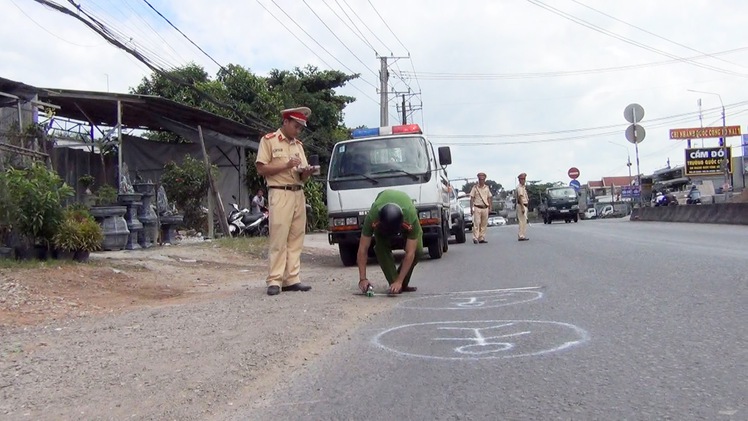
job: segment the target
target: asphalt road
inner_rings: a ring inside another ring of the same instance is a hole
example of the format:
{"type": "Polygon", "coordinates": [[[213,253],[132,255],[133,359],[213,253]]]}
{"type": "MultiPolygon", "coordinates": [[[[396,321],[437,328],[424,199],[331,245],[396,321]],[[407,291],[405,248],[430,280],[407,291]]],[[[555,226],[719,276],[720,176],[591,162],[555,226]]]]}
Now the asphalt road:
{"type": "Polygon", "coordinates": [[[399,300],[396,306],[347,338],[280,389],[266,405],[241,414],[237,419],[334,420],[748,420],[748,227],[603,220],[531,225],[527,242],[516,242],[516,226],[489,228],[488,244],[452,244],[443,259],[421,261],[411,284],[420,287],[417,293],[396,297],[361,298],[362,309],[370,299],[399,300]]]}

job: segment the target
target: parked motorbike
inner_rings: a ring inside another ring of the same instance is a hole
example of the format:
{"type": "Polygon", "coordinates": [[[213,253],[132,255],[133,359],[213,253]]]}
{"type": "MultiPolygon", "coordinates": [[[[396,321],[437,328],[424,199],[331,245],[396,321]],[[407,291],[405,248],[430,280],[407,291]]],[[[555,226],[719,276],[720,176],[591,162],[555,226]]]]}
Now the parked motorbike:
{"type": "MultiPolygon", "coordinates": [[[[252,214],[248,208],[240,209],[236,203],[231,203],[232,209],[227,216],[229,228],[229,233],[232,237],[243,236],[269,236],[269,212],[267,208],[261,208],[262,212],[257,214],[252,214]]],[[[234,196],[232,196],[235,201],[236,199],[234,196]]]]}

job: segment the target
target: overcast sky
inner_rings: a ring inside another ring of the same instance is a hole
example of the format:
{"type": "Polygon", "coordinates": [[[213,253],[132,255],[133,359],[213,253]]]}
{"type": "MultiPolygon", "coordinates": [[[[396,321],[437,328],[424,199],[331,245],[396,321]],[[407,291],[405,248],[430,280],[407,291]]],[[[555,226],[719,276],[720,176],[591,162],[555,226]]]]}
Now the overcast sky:
{"type": "MultiPolygon", "coordinates": [[[[639,146],[640,169],[645,175],[665,166],[683,164],[686,141],[669,140],[669,129],[721,125],[721,103],[725,107],[727,124],[745,127],[748,116],[748,40],[745,36],[748,2],[743,0],[689,1],[495,0],[491,1],[393,0],[149,0],[150,4],[220,64],[240,64],[263,76],[272,68],[287,69],[310,64],[363,75],[340,92],[358,99],[344,111],[347,126],[379,126],[378,55],[390,56],[390,90],[418,94],[407,97],[414,110],[407,120],[421,125],[434,143],[451,146],[454,164],[449,168],[450,178],[473,178],[479,170],[506,187],[515,186],[517,173],[527,172],[529,180],[568,182],[567,170],[573,166],[581,170],[580,182],[628,174],[627,155],[636,174],[635,147],[624,138],[624,108],[633,102],[643,106],[646,137],[639,146]],[[699,98],[703,117],[699,119],[699,98]]],[[[77,20],[29,0],[0,0],[0,76],[35,86],[74,89],[125,92],[151,73],[145,65],[109,44],[77,20]]],[[[202,65],[214,77],[219,66],[156,14],[144,0],[77,0],[83,7],[166,66],[180,66],[192,61],[202,65]]],[[[398,123],[397,98],[390,98],[390,124],[398,123]]],[[[739,137],[728,138],[733,155],[741,155],[739,137]]],[[[717,146],[717,139],[706,139],[703,146],[717,146]]]]}

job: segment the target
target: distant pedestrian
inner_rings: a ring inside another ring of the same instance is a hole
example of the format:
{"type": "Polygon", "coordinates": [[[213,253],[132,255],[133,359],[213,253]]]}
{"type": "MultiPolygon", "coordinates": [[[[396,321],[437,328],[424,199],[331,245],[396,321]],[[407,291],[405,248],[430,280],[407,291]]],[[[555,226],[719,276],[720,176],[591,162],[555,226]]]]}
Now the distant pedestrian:
{"type": "Polygon", "coordinates": [[[252,198],[251,205],[251,214],[259,214],[263,212],[266,207],[265,202],[264,192],[262,189],[258,189],[255,196],[252,198]]]}
{"type": "Polygon", "coordinates": [[[477,175],[479,183],[473,186],[469,195],[470,199],[471,212],[473,219],[473,244],[484,243],[488,243],[485,239],[486,230],[488,225],[488,218],[491,211],[492,196],[489,187],[485,184],[486,178],[486,174],[480,171],[477,175]]]}
{"type": "Polygon", "coordinates": [[[529,240],[526,233],[528,222],[528,214],[529,198],[525,183],[527,174],[523,172],[518,177],[519,184],[515,190],[516,210],[519,228],[518,233],[518,241],[525,241],[529,240]]]}

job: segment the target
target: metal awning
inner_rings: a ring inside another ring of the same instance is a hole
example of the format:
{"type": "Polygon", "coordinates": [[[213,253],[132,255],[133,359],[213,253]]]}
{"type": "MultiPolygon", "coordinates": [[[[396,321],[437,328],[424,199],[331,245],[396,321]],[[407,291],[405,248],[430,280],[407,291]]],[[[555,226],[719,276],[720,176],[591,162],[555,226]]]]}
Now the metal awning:
{"type": "Polygon", "coordinates": [[[196,136],[198,125],[202,128],[206,137],[216,142],[249,148],[256,151],[259,138],[264,134],[262,130],[207,111],[157,96],[45,88],[39,88],[0,77],[0,92],[30,100],[36,95],[39,101],[61,107],[55,111],[55,115],[75,120],[84,121],[96,126],[118,127],[118,104],[122,106],[121,120],[123,128],[174,132],[191,140],[196,136]]]}

